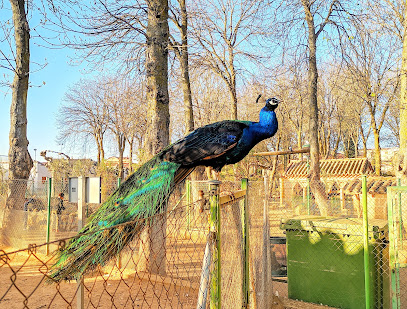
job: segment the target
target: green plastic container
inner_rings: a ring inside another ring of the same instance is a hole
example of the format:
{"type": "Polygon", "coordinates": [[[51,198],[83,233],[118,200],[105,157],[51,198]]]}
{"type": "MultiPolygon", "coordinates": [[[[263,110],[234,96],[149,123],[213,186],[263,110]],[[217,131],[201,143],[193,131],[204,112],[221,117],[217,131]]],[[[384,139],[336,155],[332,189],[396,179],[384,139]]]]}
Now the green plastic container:
{"type": "MultiPolygon", "coordinates": [[[[282,221],[281,227],[286,230],[287,242],[287,266],[288,294],[289,298],[340,308],[359,309],[366,308],[365,303],[363,239],[362,219],[335,218],[308,216],[302,216],[282,221]]],[[[389,256],[387,241],[388,229],[386,220],[369,220],[369,247],[370,269],[370,298],[371,308],[390,308],[389,256]]]]}

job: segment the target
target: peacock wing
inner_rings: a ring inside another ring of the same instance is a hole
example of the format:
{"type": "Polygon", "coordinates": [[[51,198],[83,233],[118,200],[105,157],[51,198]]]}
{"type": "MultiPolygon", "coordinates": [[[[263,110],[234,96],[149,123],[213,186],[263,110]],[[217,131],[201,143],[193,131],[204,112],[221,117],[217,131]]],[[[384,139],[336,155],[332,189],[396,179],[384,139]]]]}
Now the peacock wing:
{"type": "Polygon", "coordinates": [[[203,161],[215,158],[234,148],[237,144],[242,135],[244,129],[249,126],[250,122],[226,120],[224,121],[218,122],[198,128],[182,139],[176,142],[163,151],[162,158],[167,161],[173,162],[184,165],[193,165],[203,161]]]}

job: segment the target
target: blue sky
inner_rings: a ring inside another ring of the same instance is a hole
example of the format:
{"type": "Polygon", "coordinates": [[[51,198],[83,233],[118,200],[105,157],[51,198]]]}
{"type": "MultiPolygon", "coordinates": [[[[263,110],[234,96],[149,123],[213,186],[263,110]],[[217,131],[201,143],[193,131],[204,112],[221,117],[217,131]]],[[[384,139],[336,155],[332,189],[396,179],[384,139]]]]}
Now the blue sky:
{"type": "MultiPolygon", "coordinates": [[[[39,152],[45,150],[63,151],[63,145],[59,145],[56,141],[57,132],[56,129],[56,117],[64,95],[70,86],[79,80],[82,76],[83,66],[73,66],[68,64],[69,60],[68,55],[73,52],[66,49],[49,49],[31,44],[31,58],[41,63],[47,63],[46,67],[37,72],[31,73],[30,77],[30,81],[33,86],[29,88],[27,102],[28,133],[29,145],[29,151],[34,160],[35,153],[33,149],[37,149],[37,159],[40,159],[39,152]]],[[[10,122],[9,117],[9,113],[11,98],[11,89],[5,94],[6,88],[1,88],[0,111],[0,155],[8,155],[8,138],[10,122]]]]}
{"type": "MultiPolygon", "coordinates": [[[[64,145],[59,145],[56,140],[58,134],[57,129],[56,116],[61,105],[64,94],[71,86],[82,78],[90,78],[90,75],[84,75],[87,63],[75,66],[70,64],[70,57],[74,56],[74,50],[66,48],[56,48],[44,47],[44,42],[38,35],[50,38],[55,37],[54,33],[41,26],[40,18],[44,18],[34,9],[30,9],[29,22],[31,31],[30,50],[30,87],[28,91],[27,108],[28,127],[27,132],[29,143],[28,149],[33,159],[43,161],[39,154],[43,150],[62,151],[75,158],[82,157],[97,157],[94,153],[85,153],[80,149],[75,153],[64,145]],[[45,63],[46,66],[40,69],[45,63]]],[[[8,154],[9,144],[8,138],[10,126],[9,114],[11,99],[11,89],[0,86],[0,160],[5,161],[8,154]]],[[[11,11],[9,2],[5,2],[1,8],[2,22],[11,22],[11,11]]],[[[7,81],[12,82],[13,75],[11,71],[0,68],[0,78],[3,78],[3,74],[7,75],[7,81]]],[[[5,54],[9,54],[10,47],[4,42],[0,42],[0,48],[5,54]]],[[[4,38],[1,33],[0,38],[4,38]]]]}

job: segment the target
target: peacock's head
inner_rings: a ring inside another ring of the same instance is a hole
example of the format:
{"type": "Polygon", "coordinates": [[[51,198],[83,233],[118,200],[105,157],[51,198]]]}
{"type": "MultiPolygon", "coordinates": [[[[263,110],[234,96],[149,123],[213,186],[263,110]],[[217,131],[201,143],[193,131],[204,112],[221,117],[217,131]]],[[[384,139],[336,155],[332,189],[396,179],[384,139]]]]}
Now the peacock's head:
{"type": "Polygon", "coordinates": [[[270,98],[266,100],[266,104],[265,107],[270,110],[273,111],[278,107],[278,105],[280,102],[277,98],[273,97],[274,98],[270,98]]]}
{"type": "MultiPolygon", "coordinates": [[[[280,102],[280,100],[274,97],[273,97],[266,100],[265,108],[271,111],[274,111],[277,107],[280,102]]],[[[256,100],[256,102],[257,104],[261,96],[261,94],[260,93],[256,100]]]]}

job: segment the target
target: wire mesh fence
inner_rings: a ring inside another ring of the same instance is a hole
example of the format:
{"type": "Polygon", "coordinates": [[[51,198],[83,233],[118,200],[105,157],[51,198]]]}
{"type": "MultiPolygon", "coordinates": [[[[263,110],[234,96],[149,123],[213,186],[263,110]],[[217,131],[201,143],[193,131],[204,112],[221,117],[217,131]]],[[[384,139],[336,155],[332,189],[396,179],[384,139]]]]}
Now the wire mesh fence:
{"type": "MultiPolygon", "coordinates": [[[[0,306],[7,308],[37,308],[43,306],[53,308],[76,307],[78,295],[84,293],[84,308],[196,308],[198,299],[205,290],[210,290],[210,286],[201,284],[202,266],[207,264],[205,250],[210,238],[209,203],[209,192],[207,182],[192,184],[200,199],[189,198],[189,202],[182,190],[175,190],[168,203],[166,213],[149,218],[148,228],[135,237],[127,249],[109,263],[84,276],[83,288],[76,282],[47,283],[50,268],[55,261],[55,253],[67,243],[71,238],[61,240],[62,232],[55,234],[54,241],[40,245],[29,245],[28,249],[0,251],[0,306]],[[46,246],[51,246],[51,256],[44,255],[46,246]]],[[[239,187],[241,183],[223,183],[220,195],[232,194],[231,201],[221,208],[222,229],[218,237],[221,245],[221,294],[222,306],[226,308],[238,308],[242,306],[243,300],[242,282],[243,278],[242,213],[242,202],[235,200],[232,191],[239,187]]],[[[210,296],[206,291],[207,307],[210,296]]],[[[15,237],[10,233],[6,233],[11,238],[15,237]]],[[[29,234],[19,234],[23,238],[29,234]]],[[[213,265],[209,270],[213,273],[213,265]]]]}
{"type": "MultiPolygon", "coordinates": [[[[396,243],[389,230],[394,229],[397,224],[403,221],[406,211],[401,200],[402,195],[393,194],[394,204],[398,205],[393,212],[395,221],[390,222],[388,213],[390,206],[388,189],[396,185],[397,181],[394,177],[379,177],[370,175],[366,177],[365,195],[363,191],[363,176],[330,176],[324,175],[319,183],[311,184],[305,176],[280,177],[273,190],[274,198],[269,198],[270,204],[272,254],[273,284],[274,292],[284,297],[315,303],[319,303],[337,308],[403,308],[403,305],[394,307],[394,300],[401,302],[407,295],[404,282],[407,278],[404,273],[404,253],[400,246],[394,249],[400,259],[392,264],[400,266],[395,277],[391,264],[391,246],[396,243]],[[367,231],[363,225],[368,222],[367,231]],[[394,286],[402,286],[398,291],[394,286]],[[363,243],[367,236],[367,244],[363,243]]],[[[404,234],[396,239],[403,240],[404,234]]],[[[404,229],[398,228],[399,234],[404,229]]]]}
{"type": "MultiPolygon", "coordinates": [[[[363,308],[369,303],[370,308],[403,308],[407,300],[407,278],[406,223],[407,187],[395,187],[396,178],[368,176],[366,183],[366,202],[363,197],[362,177],[358,176],[330,178],[325,175],[318,184],[310,184],[307,178],[280,178],[272,181],[266,172],[262,181],[249,181],[247,228],[242,215],[242,201],[233,202],[221,208],[221,299],[224,308],[239,308],[244,305],[245,293],[244,229],[248,228],[249,242],[248,284],[250,304],[256,308],[269,308],[276,294],[283,300],[293,299],[339,308],[363,308]],[[367,206],[365,216],[369,222],[367,232],[364,226],[364,202],[367,206]]],[[[196,308],[199,297],[211,297],[202,290],[202,270],[207,258],[205,251],[209,237],[210,190],[207,181],[189,181],[175,189],[168,206],[165,218],[156,217],[158,229],[154,233],[138,235],[126,251],[108,265],[84,277],[85,308],[99,307],[196,308]],[[156,233],[164,234],[165,246],[152,246],[149,240],[156,233]]],[[[49,285],[44,282],[53,259],[45,255],[45,246],[28,246],[45,242],[49,190],[45,184],[41,188],[28,183],[19,190],[24,197],[21,208],[10,212],[14,222],[3,233],[15,241],[14,248],[29,248],[20,252],[1,252],[0,278],[8,278],[0,286],[0,304],[10,308],[32,307],[42,304],[56,308],[75,305],[79,289],[75,281],[49,285]],[[30,197],[33,201],[24,206],[30,197]]],[[[76,232],[77,204],[66,199],[64,214],[57,216],[57,193],[69,191],[62,181],[53,185],[51,194],[50,239],[52,252],[64,244],[56,240],[73,236],[76,232]],[[60,218],[63,224],[57,225],[60,218]]],[[[241,182],[223,182],[220,186],[220,195],[232,196],[241,186],[241,182]]],[[[117,180],[113,179],[103,191],[112,192],[117,185],[117,180]]],[[[88,216],[97,209],[98,204],[87,204],[88,216]]],[[[8,189],[1,189],[0,201],[6,200],[8,189]]],[[[296,308],[306,308],[303,303],[296,308]]]]}

